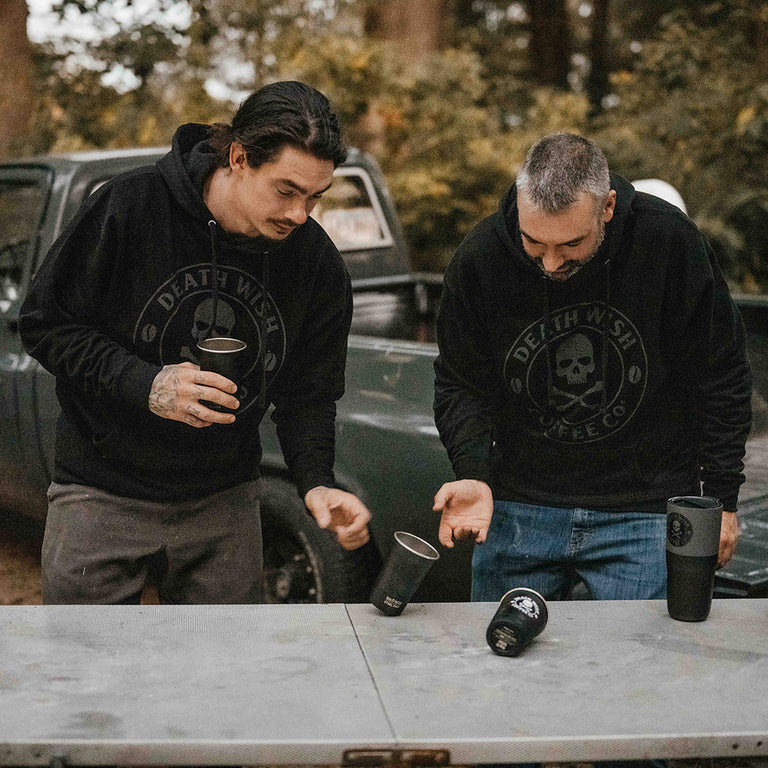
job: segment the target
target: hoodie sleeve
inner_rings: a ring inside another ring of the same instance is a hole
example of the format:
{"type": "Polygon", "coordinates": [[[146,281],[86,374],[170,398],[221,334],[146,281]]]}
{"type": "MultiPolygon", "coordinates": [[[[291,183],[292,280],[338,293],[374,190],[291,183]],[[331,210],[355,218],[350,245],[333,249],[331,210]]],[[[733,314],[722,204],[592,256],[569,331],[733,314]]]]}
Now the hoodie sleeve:
{"type": "Polygon", "coordinates": [[[20,334],[24,348],[61,382],[87,396],[112,398],[127,405],[147,409],[150,386],[160,367],[145,362],[116,341],[107,329],[102,314],[120,250],[119,223],[110,212],[109,191],[104,191],[89,200],[52,247],[33,280],[20,312],[20,334]]]}
{"type": "Polygon", "coordinates": [[[281,386],[275,387],[273,419],[284,456],[301,497],[312,488],[321,485],[333,487],[335,483],[334,473],[336,401],[343,395],[347,345],[352,313],[352,295],[350,279],[340,255],[328,240],[327,249],[321,260],[319,275],[300,335],[281,374],[281,386]]]}
{"type": "Polygon", "coordinates": [[[435,386],[434,409],[436,425],[453,467],[456,479],[474,479],[490,482],[491,472],[492,420],[490,415],[494,406],[493,394],[497,388],[493,362],[488,350],[487,334],[472,297],[479,284],[469,253],[465,254],[466,245],[457,252],[446,272],[436,325],[439,354],[435,362],[435,386]]]}
{"type": "Polygon", "coordinates": [[[699,460],[704,494],[719,498],[727,511],[736,511],[739,487],[743,482],[745,444],[751,425],[751,375],[747,359],[744,326],[710,246],[702,235],[697,234],[696,242],[688,250],[688,258],[677,265],[678,274],[668,281],[669,291],[666,302],[674,318],[672,327],[682,329],[675,342],[681,379],[690,383],[690,391],[697,394],[696,404],[699,426],[699,460]]]}

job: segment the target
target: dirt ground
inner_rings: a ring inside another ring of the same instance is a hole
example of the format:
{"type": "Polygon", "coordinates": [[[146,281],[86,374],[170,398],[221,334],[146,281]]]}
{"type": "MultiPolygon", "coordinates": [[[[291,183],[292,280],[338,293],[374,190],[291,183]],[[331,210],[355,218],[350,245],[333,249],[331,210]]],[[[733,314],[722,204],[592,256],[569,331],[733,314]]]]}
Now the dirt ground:
{"type": "Polygon", "coordinates": [[[41,605],[40,551],[43,532],[26,528],[3,519],[0,523],[0,605],[41,605]]]}

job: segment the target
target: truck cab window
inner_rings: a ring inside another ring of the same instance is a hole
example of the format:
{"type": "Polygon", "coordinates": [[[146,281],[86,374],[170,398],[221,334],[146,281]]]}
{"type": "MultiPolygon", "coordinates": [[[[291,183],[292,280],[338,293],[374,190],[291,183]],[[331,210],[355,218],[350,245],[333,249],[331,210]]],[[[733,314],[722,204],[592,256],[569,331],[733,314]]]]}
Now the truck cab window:
{"type": "Polygon", "coordinates": [[[14,302],[20,299],[21,286],[28,249],[34,240],[44,201],[45,190],[38,184],[20,180],[0,180],[0,312],[6,312],[14,302]]]}
{"type": "Polygon", "coordinates": [[[386,247],[392,245],[392,238],[370,177],[360,169],[342,167],[337,169],[333,185],[324,195],[314,210],[313,215],[322,226],[348,261],[352,251],[356,252],[356,258],[365,259],[366,250],[386,247]]]}

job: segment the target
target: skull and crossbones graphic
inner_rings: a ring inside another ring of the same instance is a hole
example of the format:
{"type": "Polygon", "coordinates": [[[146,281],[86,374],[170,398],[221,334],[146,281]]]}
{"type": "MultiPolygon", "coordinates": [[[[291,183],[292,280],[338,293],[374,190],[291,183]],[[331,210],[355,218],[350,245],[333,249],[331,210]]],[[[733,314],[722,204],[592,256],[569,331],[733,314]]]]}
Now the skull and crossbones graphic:
{"type": "Polygon", "coordinates": [[[562,400],[556,407],[557,411],[562,412],[577,406],[593,411],[599,407],[604,386],[604,382],[600,380],[594,381],[596,367],[594,348],[592,343],[584,333],[576,333],[566,339],[557,349],[555,355],[555,374],[560,381],[560,387],[553,387],[552,393],[562,400]]]}
{"type": "MultiPolygon", "coordinates": [[[[196,343],[211,336],[228,337],[232,335],[236,320],[233,307],[225,301],[219,299],[216,311],[216,318],[213,317],[213,298],[207,298],[199,303],[195,311],[191,330],[191,334],[196,343]]],[[[184,345],[180,353],[181,357],[197,363],[197,357],[189,346],[184,345]]]]}

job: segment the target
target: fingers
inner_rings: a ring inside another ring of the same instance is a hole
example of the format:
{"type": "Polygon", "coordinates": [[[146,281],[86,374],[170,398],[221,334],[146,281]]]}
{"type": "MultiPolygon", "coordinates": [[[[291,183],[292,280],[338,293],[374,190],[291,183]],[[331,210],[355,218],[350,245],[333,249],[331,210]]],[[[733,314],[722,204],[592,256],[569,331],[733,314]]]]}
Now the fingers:
{"type": "Polygon", "coordinates": [[[237,410],[240,406],[240,402],[234,397],[218,390],[204,387],[199,387],[194,393],[188,407],[188,411],[199,418],[218,423],[230,423],[235,420],[235,416],[231,411],[237,410]],[[211,404],[223,407],[227,411],[222,411],[211,406],[211,404]]]}
{"type": "Polygon", "coordinates": [[[192,381],[196,384],[216,389],[229,394],[234,395],[237,391],[237,385],[229,379],[217,373],[206,371],[202,371],[198,369],[193,369],[192,381]]]}
{"type": "Polygon", "coordinates": [[[450,484],[445,483],[438,491],[434,498],[433,511],[441,511],[448,505],[451,494],[449,487],[450,484]]]}
{"type": "Polygon", "coordinates": [[[323,506],[310,509],[318,525],[321,529],[325,529],[329,527],[332,518],[330,510],[323,506]]]}
{"type": "Polygon", "coordinates": [[[355,497],[350,494],[342,498],[339,505],[331,509],[331,521],[329,526],[335,533],[340,544],[344,549],[351,550],[359,548],[368,542],[370,537],[368,527],[368,523],[370,519],[370,514],[363,504],[355,497]]]}
{"type": "Polygon", "coordinates": [[[309,491],[305,496],[305,504],[315,518],[319,527],[332,530],[336,535],[340,545],[345,549],[350,550],[359,548],[369,541],[368,523],[370,519],[370,513],[361,500],[353,494],[341,490],[320,486],[309,491]]]}
{"type": "Polygon", "coordinates": [[[182,422],[197,428],[208,426],[213,423],[230,424],[236,419],[232,413],[216,410],[207,404],[212,403],[234,411],[241,404],[233,395],[237,390],[236,384],[228,379],[212,372],[200,371],[198,366],[186,362],[181,364],[164,366],[154,379],[149,396],[148,405],[151,411],[161,417],[182,422]]]}
{"type": "Polygon", "coordinates": [[[482,543],[485,541],[487,530],[479,526],[469,525],[462,525],[454,528],[453,533],[454,539],[458,541],[469,540],[473,540],[477,543],[482,543]]]}
{"type": "Polygon", "coordinates": [[[443,511],[438,531],[438,540],[445,548],[453,548],[455,541],[459,541],[474,540],[476,544],[481,544],[485,542],[488,530],[488,524],[473,522],[472,523],[459,521],[454,515],[443,511]]]}
{"type": "Polygon", "coordinates": [[[724,567],[731,559],[735,551],[735,541],[721,541],[719,549],[717,567],[718,569],[724,567]]]}
{"type": "Polygon", "coordinates": [[[352,532],[345,531],[340,529],[336,531],[338,541],[342,548],[349,550],[353,550],[364,546],[370,539],[370,535],[367,526],[363,530],[352,532]]]}
{"type": "Polygon", "coordinates": [[[719,547],[717,568],[722,568],[729,562],[735,551],[739,534],[739,528],[736,514],[728,511],[724,511],[722,518],[720,542],[719,547]]]}
{"type": "Polygon", "coordinates": [[[453,528],[447,521],[445,515],[443,515],[439,526],[438,535],[438,539],[442,546],[449,549],[454,548],[453,535],[453,528]]]}
{"type": "Polygon", "coordinates": [[[220,423],[225,424],[235,422],[235,415],[219,411],[210,407],[209,403],[213,403],[231,411],[237,410],[240,406],[239,400],[234,396],[237,391],[237,385],[230,380],[216,373],[194,369],[192,373],[192,387],[187,411],[199,419],[212,423],[220,423]]]}

